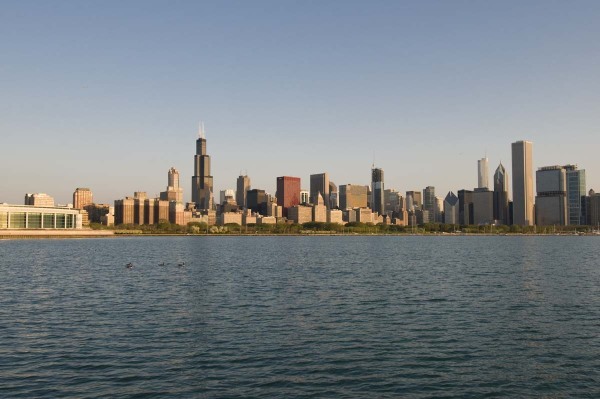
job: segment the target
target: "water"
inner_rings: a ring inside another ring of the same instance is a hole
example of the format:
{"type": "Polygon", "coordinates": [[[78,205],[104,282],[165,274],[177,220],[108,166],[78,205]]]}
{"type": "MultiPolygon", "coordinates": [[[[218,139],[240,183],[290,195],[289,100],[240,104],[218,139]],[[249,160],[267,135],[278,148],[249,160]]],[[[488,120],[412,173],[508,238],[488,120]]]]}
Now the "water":
{"type": "Polygon", "coordinates": [[[215,398],[252,397],[320,397],[341,398],[386,397],[600,397],[600,240],[592,237],[151,237],[115,239],[0,241],[0,397],[109,397],[192,397],[215,398]],[[124,267],[132,261],[134,269],[124,267]]]}

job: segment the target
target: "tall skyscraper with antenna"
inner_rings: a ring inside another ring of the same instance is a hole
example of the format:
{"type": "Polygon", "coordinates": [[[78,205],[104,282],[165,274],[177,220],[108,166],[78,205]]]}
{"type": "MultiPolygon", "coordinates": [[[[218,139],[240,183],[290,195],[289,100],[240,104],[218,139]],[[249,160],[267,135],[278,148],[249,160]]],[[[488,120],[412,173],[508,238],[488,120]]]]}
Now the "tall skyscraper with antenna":
{"type": "Polygon", "coordinates": [[[200,210],[214,210],[213,189],[213,178],[210,171],[210,157],[207,153],[205,133],[203,123],[201,123],[199,129],[199,136],[196,142],[196,153],[194,156],[194,174],[192,177],[192,202],[196,203],[196,208],[200,210]]]}

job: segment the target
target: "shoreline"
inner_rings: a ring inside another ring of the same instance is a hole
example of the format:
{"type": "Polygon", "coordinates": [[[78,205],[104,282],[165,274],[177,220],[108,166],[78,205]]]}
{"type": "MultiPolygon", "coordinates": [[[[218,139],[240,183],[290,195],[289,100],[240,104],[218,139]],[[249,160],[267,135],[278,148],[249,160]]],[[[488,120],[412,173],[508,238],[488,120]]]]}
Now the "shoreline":
{"type": "Polygon", "coordinates": [[[128,234],[121,231],[117,233],[111,230],[52,231],[46,230],[8,230],[0,232],[0,240],[54,239],[110,238],[125,237],[276,237],[280,236],[285,237],[313,237],[324,236],[357,237],[380,236],[393,237],[452,237],[505,236],[512,237],[535,236],[541,236],[548,237],[552,236],[569,237],[600,237],[599,233],[567,233],[563,234],[557,233],[394,233],[328,233],[283,233],[279,234],[263,233],[254,234],[226,233],[202,234],[164,233],[149,233],[145,234],[135,233],[128,234]]]}

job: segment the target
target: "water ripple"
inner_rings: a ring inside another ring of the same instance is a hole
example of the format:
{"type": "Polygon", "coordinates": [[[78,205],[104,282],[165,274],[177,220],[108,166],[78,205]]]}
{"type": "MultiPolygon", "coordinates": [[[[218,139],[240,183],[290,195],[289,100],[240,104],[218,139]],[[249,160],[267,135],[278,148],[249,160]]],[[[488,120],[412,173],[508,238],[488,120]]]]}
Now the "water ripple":
{"type": "Polygon", "coordinates": [[[0,397],[131,398],[193,397],[396,398],[596,397],[600,396],[600,253],[594,237],[197,237],[156,237],[91,240],[0,242],[0,397]],[[136,265],[132,270],[124,267],[129,261],[136,265]]]}

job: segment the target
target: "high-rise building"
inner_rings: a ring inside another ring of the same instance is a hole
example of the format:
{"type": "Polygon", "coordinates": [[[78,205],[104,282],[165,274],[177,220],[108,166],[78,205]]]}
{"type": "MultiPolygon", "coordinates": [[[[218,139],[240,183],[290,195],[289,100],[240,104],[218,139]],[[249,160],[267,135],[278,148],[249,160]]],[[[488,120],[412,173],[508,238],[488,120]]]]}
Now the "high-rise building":
{"type": "Polygon", "coordinates": [[[470,224],[481,225],[488,225],[494,223],[493,208],[493,192],[484,187],[485,188],[476,188],[472,194],[472,200],[473,218],[470,224]]]}
{"type": "MultiPolygon", "coordinates": [[[[330,181],[329,184],[329,193],[330,191],[329,200],[329,208],[331,209],[338,208],[339,204],[338,189],[334,182],[330,181]]],[[[334,214],[337,215],[337,213],[334,214]]]]}
{"type": "Polygon", "coordinates": [[[320,192],[317,195],[316,201],[313,205],[312,214],[312,221],[317,222],[327,222],[327,208],[324,200],[320,192]]]}
{"type": "Polygon", "coordinates": [[[282,176],[277,178],[277,205],[283,207],[283,216],[287,217],[289,208],[300,204],[301,179],[298,177],[282,176]]]}
{"type": "Polygon", "coordinates": [[[422,193],[419,191],[406,191],[407,210],[412,211],[416,209],[421,209],[423,205],[422,197],[422,193]]]}
{"type": "Polygon", "coordinates": [[[251,188],[251,182],[249,176],[245,175],[240,175],[237,179],[237,184],[236,199],[237,205],[241,208],[248,208],[247,201],[247,193],[251,188]]]}
{"type": "Polygon", "coordinates": [[[384,202],[384,173],[383,169],[379,168],[372,168],[371,175],[372,177],[371,182],[372,196],[371,207],[373,211],[381,215],[384,214],[385,209],[384,202]]]}
{"type": "Polygon", "coordinates": [[[387,215],[391,212],[400,212],[404,207],[404,198],[401,193],[393,189],[387,189],[384,191],[385,201],[385,211],[387,215]]]}
{"type": "Polygon", "coordinates": [[[536,173],[536,188],[537,192],[535,209],[536,211],[536,225],[566,225],[567,219],[567,211],[566,170],[561,166],[540,167],[536,173]]]}
{"type": "Polygon", "coordinates": [[[166,191],[160,193],[160,200],[167,201],[174,201],[178,203],[183,203],[183,189],[179,183],[179,174],[178,170],[173,167],[171,167],[168,172],[168,185],[166,191]]]}
{"type": "Polygon", "coordinates": [[[449,224],[459,224],[459,200],[457,196],[450,190],[445,198],[443,207],[444,209],[444,223],[449,224]]]}
{"type": "Polygon", "coordinates": [[[73,205],[74,209],[78,209],[82,210],[87,206],[93,204],[93,196],[92,191],[88,188],[76,188],[73,194],[73,205]]]}
{"type": "Polygon", "coordinates": [[[317,204],[319,193],[325,201],[325,205],[328,209],[330,206],[329,202],[330,192],[330,183],[328,173],[322,173],[310,175],[310,202],[313,204],[317,204]]]}
{"type": "Polygon", "coordinates": [[[348,209],[361,208],[366,208],[367,206],[368,186],[348,184],[339,186],[339,193],[340,209],[344,210],[348,209]]]}
{"type": "Polygon", "coordinates": [[[192,202],[196,204],[197,209],[202,210],[213,210],[214,206],[213,191],[213,176],[211,175],[210,162],[210,157],[207,153],[205,133],[203,125],[201,125],[199,132],[199,136],[196,142],[196,153],[194,157],[194,174],[192,177],[192,202]]]}
{"type": "Polygon", "coordinates": [[[435,220],[435,210],[436,206],[435,193],[435,187],[431,186],[427,186],[423,191],[423,210],[429,211],[426,215],[426,220],[422,223],[433,223],[435,220]]]}
{"type": "Polygon", "coordinates": [[[501,162],[494,173],[494,205],[493,218],[501,223],[507,225],[510,221],[508,210],[509,198],[509,183],[508,174],[501,162]]]}
{"type": "Polygon", "coordinates": [[[512,144],[512,163],[513,201],[513,224],[518,225],[534,225],[534,207],[533,184],[532,142],[528,141],[518,141],[512,144]]]}
{"type": "Polygon", "coordinates": [[[588,196],[589,203],[587,207],[588,213],[588,223],[594,227],[595,229],[600,230],[600,193],[596,193],[591,188],[589,191],[589,198],[588,196]]]}
{"type": "Polygon", "coordinates": [[[253,212],[258,213],[262,215],[267,215],[268,208],[267,207],[268,202],[268,198],[265,190],[256,189],[252,189],[247,192],[247,209],[249,209],[253,212]]]}
{"type": "Polygon", "coordinates": [[[235,200],[236,191],[230,188],[224,190],[220,190],[219,197],[219,204],[230,203],[237,203],[235,200]]]}
{"type": "Polygon", "coordinates": [[[477,161],[478,163],[478,188],[488,188],[490,187],[488,181],[488,169],[489,171],[488,163],[488,159],[489,158],[485,157],[477,161]]]}
{"type": "Polygon", "coordinates": [[[435,223],[443,223],[444,221],[443,215],[444,213],[444,207],[443,202],[444,204],[444,198],[435,196],[435,202],[436,200],[435,212],[435,223]]]}
{"type": "Polygon", "coordinates": [[[459,205],[459,225],[468,225],[473,224],[474,217],[473,208],[473,191],[463,189],[458,191],[459,205]]]}
{"type": "Polygon", "coordinates": [[[42,207],[54,207],[54,198],[44,193],[32,193],[34,194],[26,193],[25,198],[24,205],[28,205],[42,207]]]}
{"type": "Polygon", "coordinates": [[[567,203],[568,225],[585,225],[587,221],[586,213],[586,179],[585,170],[579,170],[577,165],[565,165],[564,168],[566,172],[567,203]]]}

